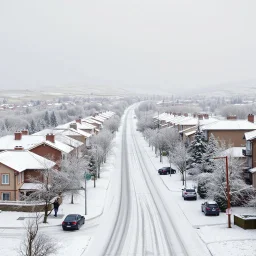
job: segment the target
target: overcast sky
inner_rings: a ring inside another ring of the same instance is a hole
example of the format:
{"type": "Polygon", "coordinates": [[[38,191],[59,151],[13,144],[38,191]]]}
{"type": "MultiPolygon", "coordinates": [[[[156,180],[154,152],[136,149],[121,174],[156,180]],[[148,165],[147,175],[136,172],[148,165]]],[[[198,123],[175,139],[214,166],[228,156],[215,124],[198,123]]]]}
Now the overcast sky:
{"type": "Polygon", "coordinates": [[[172,91],[183,90],[196,87],[205,88],[210,85],[247,80],[256,78],[256,34],[255,30],[256,20],[256,0],[250,0],[119,0],[16,0],[0,0],[0,89],[17,88],[36,88],[60,85],[82,85],[86,86],[95,85],[116,86],[134,88],[157,88],[172,91]]]}

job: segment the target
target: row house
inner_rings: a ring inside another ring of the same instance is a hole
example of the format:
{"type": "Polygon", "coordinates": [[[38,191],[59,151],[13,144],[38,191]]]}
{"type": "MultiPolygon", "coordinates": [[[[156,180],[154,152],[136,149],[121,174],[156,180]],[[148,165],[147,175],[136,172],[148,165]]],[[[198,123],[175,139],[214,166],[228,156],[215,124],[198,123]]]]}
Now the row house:
{"type": "Polygon", "coordinates": [[[28,150],[36,154],[46,158],[55,162],[59,166],[60,161],[65,158],[70,154],[75,154],[76,152],[74,148],[70,146],[55,139],[55,135],[51,133],[52,134],[40,135],[25,135],[20,132],[15,132],[14,135],[10,135],[4,136],[0,138],[0,151],[12,151],[17,149],[22,150],[28,150]]]}
{"type": "Polygon", "coordinates": [[[33,134],[34,135],[41,135],[45,136],[48,134],[53,134],[54,136],[54,140],[56,140],[65,144],[73,148],[74,148],[76,155],[79,155],[84,146],[84,142],[82,142],[64,134],[64,130],[50,129],[45,129],[43,130],[33,134]]]}
{"type": "Polygon", "coordinates": [[[256,129],[256,125],[251,117],[251,115],[249,115],[247,120],[237,120],[235,116],[229,116],[228,115],[227,120],[221,120],[208,124],[202,126],[201,129],[203,132],[205,136],[206,140],[208,140],[212,133],[216,139],[220,142],[225,142],[227,146],[228,145],[233,145],[231,146],[238,147],[245,146],[245,142],[243,138],[245,133],[248,132],[252,131],[256,129]]]}
{"type": "Polygon", "coordinates": [[[44,178],[43,177],[41,172],[45,170],[50,168],[54,168],[55,162],[44,158],[38,155],[27,150],[17,150],[13,151],[4,151],[0,153],[0,200],[8,200],[13,201],[20,200],[22,194],[27,194],[35,191],[38,184],[33,183],[31,177],[39,180],[44,178]]]}
{"type": "Polygon", "coordinates": [[[85,122],[82,122],[82,118],[79,118],[75,120],[75,121],[60,125],[59,125],[54,129],[64,129],[62,130],[69,129],[71,127],[76,127],[76,129],[78,129],[90,134],[93,135],[97,133],[96,128],[97,127],[93,125],[85,122]],[[76,125],[76,126],[74,125],[75,123],[76,125]]]}
{"type": "Polygon", "coordinates": [[[254,188],[256,188],[256,130],[253,131],[245,133],[243,138],[244,138],[246,145],[245,149],[242,150],[243,155],[246,157],[246,165],[243,171],[244,171],[244,175],[248,184],[253,185],[254,188]]]}
{"type": "Polygon", "coordinates": [[[198,126],[201,127],[215,122],[219,120],[208,116],[208,114],[199,114],[196,116],[194,116],[191,118],[180,122],[179,127],[180,125],[179,135],[180,133],[181,138],[187,145],[191,143],[190,142],[194,140],[194,136],[196,132],[198,126]]]}

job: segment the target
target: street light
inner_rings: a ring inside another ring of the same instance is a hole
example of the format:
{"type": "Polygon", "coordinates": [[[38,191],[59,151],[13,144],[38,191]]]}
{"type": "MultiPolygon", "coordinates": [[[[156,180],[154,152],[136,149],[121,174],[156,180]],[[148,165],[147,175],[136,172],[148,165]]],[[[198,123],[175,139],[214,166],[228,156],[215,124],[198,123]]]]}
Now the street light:
{"type": "Polygon", "coordinates": [[[231,228],[231,213],[230,196],[230,189],[229,184],[228,167],[228,156],[224,156],[222,157],[215,157],[212,159],[225,159],[226,163],[226,180],[227,188],[226,192],[227,194],[227,207],[228,223],[228,228],[231,228]]]}

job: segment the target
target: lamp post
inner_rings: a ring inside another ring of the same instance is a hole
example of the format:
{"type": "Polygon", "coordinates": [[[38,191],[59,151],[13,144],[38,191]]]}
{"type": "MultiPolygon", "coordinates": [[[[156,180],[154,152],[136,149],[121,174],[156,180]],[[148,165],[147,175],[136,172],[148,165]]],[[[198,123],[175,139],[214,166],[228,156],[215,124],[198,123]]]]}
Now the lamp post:
{"type": "Polygon", "coordinates": [[[221,157],[215,157],[212,159],[225,159],[226,163],[226,183],[227,189],[226,187],[227,201],[227,207],[228,223],[228,228],[231,228],[231,212],[230,195],[229,179],[228,172],[228,156],[225,156],[221,157]]]}

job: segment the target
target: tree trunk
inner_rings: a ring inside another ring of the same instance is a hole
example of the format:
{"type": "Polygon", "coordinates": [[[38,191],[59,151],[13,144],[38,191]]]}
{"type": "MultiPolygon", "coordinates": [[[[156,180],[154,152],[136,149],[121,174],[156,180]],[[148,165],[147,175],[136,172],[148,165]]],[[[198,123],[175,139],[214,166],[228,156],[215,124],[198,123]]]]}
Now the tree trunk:
{"type": "Polygon", "coordinates": [[[184,171],[182,174],[183,185],[184,187],[185,180],[184,171]]]}
{"type": "Polygon", "coordinates": [[[96,175],[92,176],[94,177],[94,189],[96,186],[96,175]]]}
{"type": "Polygon", "coordinates": [[[43,223],[47,223],[48,211],[48,204],[46,201],[44,208],[44,219],[43,223]]]}
{"type": "Polygon", "coordinates": [[[71,204],[74,204],[74,194],[72,192],[71,197],[71,204]]]}
{"type": "Polygon", "coordinates": [[[162,150],[159,150],[160,154],[160,161],[162,164],[162,150]]]}
{"type": "Polygon", "coordinates": [[[100,178],[100,164],[98,164],[98,178],[100,178]]]}

